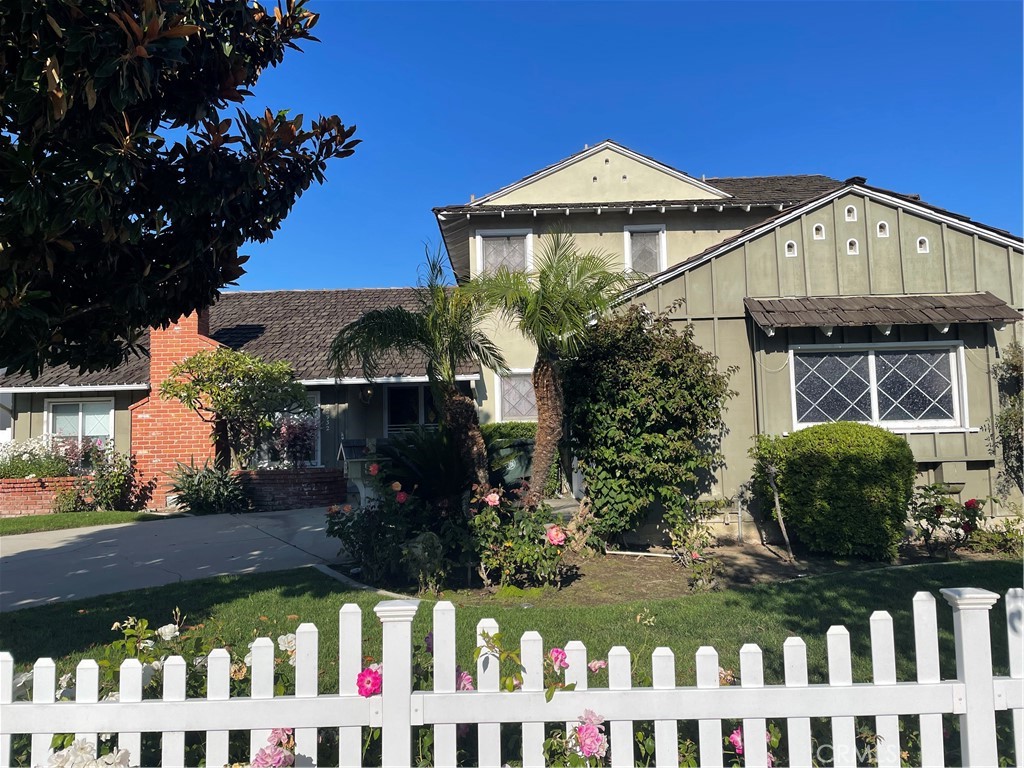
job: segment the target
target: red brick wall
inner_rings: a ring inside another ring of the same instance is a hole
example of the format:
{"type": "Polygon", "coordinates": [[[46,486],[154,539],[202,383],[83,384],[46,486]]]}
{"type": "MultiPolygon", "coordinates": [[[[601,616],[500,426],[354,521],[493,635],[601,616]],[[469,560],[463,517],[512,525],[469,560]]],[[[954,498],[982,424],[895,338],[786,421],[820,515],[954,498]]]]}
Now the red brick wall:
{"type": "Polygon", "coordinates": [[[343,469],[307,468],[264,470],[236,470],[257,512],[325,506],[342,502],[346,499],[347,487],[343,469]]]}
{"type": "Polygon", "coordinates": [[[77,478],[71,477],[56,477],[58,478],[0,479],[0,517],[6,517],[51,514],[54,497],[58,491],[69,488],[73,488],[77,478]]]}
{"type": "Polygon", "coordinates": [[[202,312],[185,316],[166,329],[153,328],[150,337],[150,372],[151,394],[131,407],[132,451],[136,456],[142,482],[156,479],[156,486],[148,506],[158,509],[167,506],[166,498],[171,489],[169,476],[178,462],[201,465],[215,456],[210,437],[211,426],[176,400],[162,400],[159,394],[160,384],[166,379],[173,364],[203,349],[217,348],[219,344],[208,337],[209,329],[208,313],[202,312]]]}

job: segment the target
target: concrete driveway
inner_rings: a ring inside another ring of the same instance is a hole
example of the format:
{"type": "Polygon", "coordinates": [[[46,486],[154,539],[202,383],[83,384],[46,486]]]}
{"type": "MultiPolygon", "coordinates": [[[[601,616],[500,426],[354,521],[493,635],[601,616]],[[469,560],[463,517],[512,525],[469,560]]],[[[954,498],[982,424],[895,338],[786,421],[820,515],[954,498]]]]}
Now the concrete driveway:
{"type": "Polygon", "coordinates": [[[324,509],[313,509],[239,515],[214,515],[0,537],[0,612],[62,601],[221,575],[263,572],[337,562],[339,543],[326,537],[324,509]]]}

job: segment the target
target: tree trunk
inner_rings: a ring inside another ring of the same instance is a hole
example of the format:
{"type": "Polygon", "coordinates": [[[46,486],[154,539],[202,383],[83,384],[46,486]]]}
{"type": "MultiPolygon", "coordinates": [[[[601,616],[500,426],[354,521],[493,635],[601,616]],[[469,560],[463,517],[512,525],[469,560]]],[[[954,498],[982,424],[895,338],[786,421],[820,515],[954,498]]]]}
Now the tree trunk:
{"type": "Polygon", "coordinates": [[[564,404],[561,385],[554,361],[539,357],[533,369],[532,380],[536,399],[537,421],[537,431],[533,459],[530,488],[526,498],[526,505],[531,508],[537,508],[543,499],[545,483],[557,452],[562,433],[564,404]]]}
{"type": "Polygon", "coordinates": [[[454,389],[444,393],[442,409],[444,420],[453,437],[457,442],[461,458],[472,482],[484,488],[489,487],[489,464],[486,446],[480,427],[477,409],[474,401],[469,397],[454,389]]]}
{"type": "Polygon", "coordinates": [[[790,562],[796,563],[784,519],[783,513],[781,507],[779,493],[776,483],[776,475],[778,471],[774,466],[767,467],[767,478],[770,486],[773,492],[776,517],[778,523],[786,546],[790,562]]]}

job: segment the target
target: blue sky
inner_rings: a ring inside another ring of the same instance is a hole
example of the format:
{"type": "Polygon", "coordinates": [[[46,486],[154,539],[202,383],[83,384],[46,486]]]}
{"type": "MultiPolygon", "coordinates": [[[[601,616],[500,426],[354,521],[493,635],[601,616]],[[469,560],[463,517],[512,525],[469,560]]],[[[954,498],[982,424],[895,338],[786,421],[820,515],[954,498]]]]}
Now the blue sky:
{"type": "Polygon", "coordinates": [[[285,108],[308,115],[337,113],[364,140],[354,156],[330,164],[327,184],[307,190],[272,242],[246,245],[249,273],[238,282],[241,289],[374,287],[413,284],[425,244],[441,241],[431,208],[485,194],[607,137],[698,176],[822,173],[841,179],[861,174],[873,185],[920,195],[925,200],[1020,235],[1022,228],[1022,6],[1020,2],[587,3],[533,2],[352,2],[312,0],[310,7],[322,16],[316,31],[322,42],[290,54],[279,68],[266,72],[246,106],[252,112],[285,108]]]}

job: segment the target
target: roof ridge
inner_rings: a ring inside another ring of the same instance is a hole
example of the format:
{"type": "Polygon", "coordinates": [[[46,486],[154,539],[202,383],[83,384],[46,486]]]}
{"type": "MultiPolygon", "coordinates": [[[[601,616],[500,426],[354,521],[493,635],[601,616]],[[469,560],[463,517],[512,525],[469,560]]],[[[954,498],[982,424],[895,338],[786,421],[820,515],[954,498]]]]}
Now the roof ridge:
{"type": "Polygon", "coordinates": [[[418,286],[394,286],[390,287],[335,288],[304,288],[282,289],[247,289],[227,291],[220,292],[221,297],[236,295],[249,294],[292,293],[312,293],[316,292],[327,293],[370,291],[394,291],[415,290],[418,286]]]}

